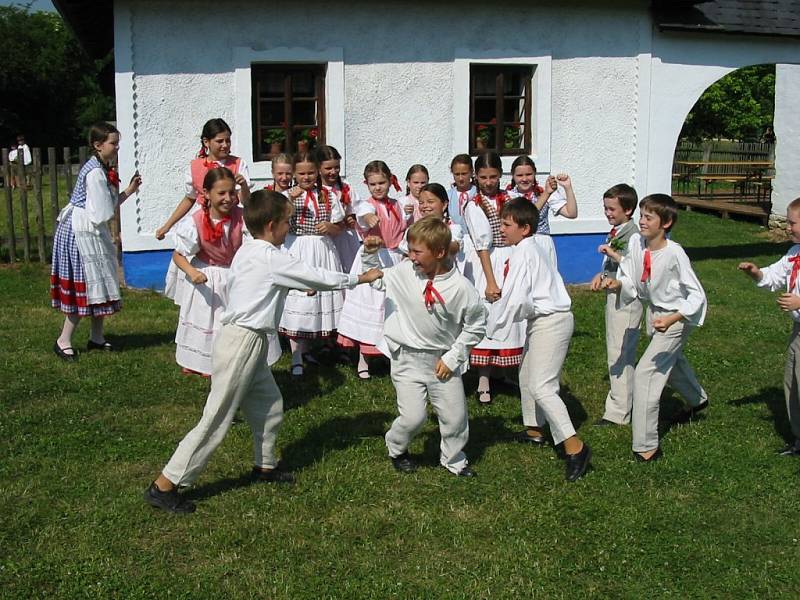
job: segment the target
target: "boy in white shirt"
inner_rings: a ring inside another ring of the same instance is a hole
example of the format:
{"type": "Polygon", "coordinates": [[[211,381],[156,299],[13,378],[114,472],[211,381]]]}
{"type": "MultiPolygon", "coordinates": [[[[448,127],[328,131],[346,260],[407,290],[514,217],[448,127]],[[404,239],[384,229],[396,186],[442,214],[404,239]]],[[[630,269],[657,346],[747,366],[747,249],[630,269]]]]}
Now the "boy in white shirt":
{"type": "Polygon", "coordinates": [[[624,259],[609,246],[601,246],[601,251],[619,262],[618,279],[606,278],[601,288],[615,291],[619,290],[621,303],[626,304],[639,298],[647,307],[647,331],[652,339],[635,369],[632,415],[633,452],[637,460],[651,463],[662,456],[658,434],[658,420],[661,394],[667,382],[682,395],[691,408],[683,415],[689,418],[708,407],[708,398],[683,353],[683,348],[693,327],[703,325],[707,302],[704,290],[692,268],[688,257],[680,245],[666,237],[677,220],[677,204],[669,195],[654,194],[644,198],[640,203],[639,235],[634,235],[628,245],[628,254],[624,259]]]}
{"type": "Polygon", "coordinates": [[[546,441],[541,427],[549,423],[554,445],[562,444],[566,458],[566,479],[572,483],[583,476],[590,466],[591,448],[577,436],[565,404],[559,395],[560,375],[574,328],[571,300],[558,271],[533,238],[540,217],[535,205],[521,196],[505,203],[501,213],[501,230],[509,244],[515,245],[507,266],[508,271],[503,284],[500,299],[491,304],[487,326],[487,336],[503,338],[515,322],[525,322],[527,326],[526,339],[519,375],[523,421],[527,428],[517,436],[522,441],[542,445],[546,441]]]}
{"type": "Polygon", "coordinates": [[[800,456],[800,399],[797,394],[800,383],[800,319],[800,245],[800,197],[787,205],[787,227],[790,238],[794,244],[783,258],[767,267],[760,269],[754,264],[749,262],[741,262],[738,267],[757,282],[758,286],[774,291],[783,290],[777,301],[779,309],[790,313],[794,324],[789,340],[784,375],[784,388],[786,409],[795,440],[779,451],[781,456],[800,456]]]}
{"type": "MultiPolygon", "coordinates": [[[[372,286],[385,292],[384,340],[391,358],[391,378],[396,390],[399,415],[384,438],[394,466],[399,472],[413,472],[417,467],[408,454],[408,447],[413,437],[423,426],[427,418],[426,401],[428,396],[438,417],[441,440],[440,464],[452,473],[465,478],[476,475],[469,465],[463,450],[468,440],[468,421],[466,401],[461,377],[468,367],[470,351],[485,335],[486,311],[476,289],[455,267],[450,257],[451,232],[448,226],[437,216],[429,216],[417,221],[408,231],[408,260],[383,271],[383,278],[373,282],[372,286]]],[[[379,237],[365,238],[363,260],[365,269],[380,264],[376,253],[382,243],[379,237]]]]}
{"type": "MultiPolygon", "coordinates": [[[[605,318],[607,361],[610,388],[606,398],[604,414],[594,425],[601,426],[626,424],[630,422],[633,397],[633,376],[643,310],[641,302],[636,300],[626,305],[620,302],[619,294],[606,290],[605,318]]],[[[605,243],[623,257],[627,255],[629,241],[639,230],[632,217],[638,202],[638,197],[634,188],[624,183],[612,187],[603,194],[604,214],[612,227],[605,243]]],[[[602,280],[616,277],[619,263],[609,256],[604,256],[601,272],[597,273],[591,281],[591,290],[596,291],[602,289],[602,280]]]]}
{"type": "Polygon", "coordinates": [[[244,210],[244,219],[252,238],[245,240],[232,262],[228,281],[229,301],[221,317],[223,325],[214,344],[211,389],[200,422],[181,442],[164,470],[144,493],[145,502],[173,513],[189,513],[195,511],[195,505],[179,496],[177,488],[190,485],[201,473],[214,451],[223,440],[240,405],[253,433],[255,461],[251,474],[252,481],[291,483],[293,475],[278,470],[274,449],[277,430],[283,418],[282,397],[267,363],[268,337],[276,332],[289,289],[316,290],[352,289],[359,283],[368,283],[380,277],[381,271],[373,269],[358,276],[337,272],[314,269],[280,249],[288,231],[294,207],[284,195],[273,191],[261,190],[252,194],[244,210]]]}

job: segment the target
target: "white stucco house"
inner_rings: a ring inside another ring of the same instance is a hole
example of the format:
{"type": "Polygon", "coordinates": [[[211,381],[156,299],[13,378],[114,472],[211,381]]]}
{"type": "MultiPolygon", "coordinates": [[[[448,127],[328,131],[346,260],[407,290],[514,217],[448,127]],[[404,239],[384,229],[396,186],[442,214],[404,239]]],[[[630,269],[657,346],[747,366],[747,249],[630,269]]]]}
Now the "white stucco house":
{"type": "MultiPolygon", "coordinates": [[[[597,268],[596,248],[608,228],[601,205],[602,191],[619,182],[632,183],[641,194],[670,191],[673,150],[686,115],[703,91],[716,80],[739,67],[764,63],[800,63],[800,2],[626,0],[549,2],[510,0],[501,3],[396,1],[304,2],[247,1],[121,0],[101,3],[78,0],[56,0],[55,5],[91,53],[99,57],[113,48],[118,127],[122,132],[121,168],[123,180],[138,169],[145,182],[139,194],[122,207],[125,275],[133,286],[160,286],[170,256],[168,243],[156,241],[153,234],[182,196],[184,169],[199,147],[200,128],[208,118],[223,117],[233,128],[233,151],[247,160],[257,185],[270,179],[268,138],[275,129],[294,139],[308,126],[317,127],[324,142],[338,148],[343,157],[343,176],[358,184],[366,162],[383,158],[401,179],[412,163],[425,163],[433,181],[450,184],[449,162],[456,153],[477,152],[479,130],[493,133],[487,144],[501,149],[506,167],[518,152],[532,155],[541,174],[565,171],[572,175],[579,204],[578,220],[552,220],[561,271],[568,282],[586,281],[597,268]]],[[[774,201],[777,207],[800,194],[800,181],[781,181],[781,161],[796,164],[800,149],[787,143],[800,132],[800,114],[779,97],[800,91],[798,68],[778,68],[779,110],[775,120],[778,169],[774,201]]]]}

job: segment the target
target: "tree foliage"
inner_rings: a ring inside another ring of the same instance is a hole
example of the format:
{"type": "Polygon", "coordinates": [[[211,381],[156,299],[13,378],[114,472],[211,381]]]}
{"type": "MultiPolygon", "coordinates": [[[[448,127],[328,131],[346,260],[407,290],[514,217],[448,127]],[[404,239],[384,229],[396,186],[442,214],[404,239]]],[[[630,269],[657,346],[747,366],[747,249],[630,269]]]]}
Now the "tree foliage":
{"type": "Polygon", "coordinates": [[[694,140],[720,138],[743,141],[751,141],[759,138],[765,127],[772,124],[774,111],[775,77],[775,65],[757,65],[739,69],[727,75],[709,87],[703,94],[689,113],[682,129],[681,137],[694,140]]]}
{"type": "Polygon", "coordinates": [[[86,128],[94,120],[114,118],[114,99],[103,93],[98,83],[98,75],[111,58],[98,62],[88,57],[58,14],[43,11],[31,12],[28,7],[0,7],[0,65],[0,147],[7,146],[17,133],[24,132],[31,146],[68,146],[81,142],[86,128]]]}

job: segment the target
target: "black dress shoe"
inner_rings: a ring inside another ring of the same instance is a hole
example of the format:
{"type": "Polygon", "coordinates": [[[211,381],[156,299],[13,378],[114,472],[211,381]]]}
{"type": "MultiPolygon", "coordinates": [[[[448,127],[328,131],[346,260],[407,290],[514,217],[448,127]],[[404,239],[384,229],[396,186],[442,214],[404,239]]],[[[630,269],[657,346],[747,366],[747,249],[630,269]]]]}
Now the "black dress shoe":
{"type": "Polygon", "coordinates": [[[542,447],[548,444],[546,436],[541,435],[535,435],[533,436],[528,434],[528,430],[522,430],[522,431],[515,433],[513,439],[518,442],[523,443],[530,444],[542,447]]]}
{"type": "Polygon", "coordinates": [[[688,423],[697,417],[698,414],[708,408],[709,404],[708,401],[706,401],[695,407],[690,407],[679,413],[674,420],[675,423],[688,423]]]}
{"type": "Polygon", "coordinates": [[[663,453],[660,447],[658,447],[655,452],[651,457],[646,459],[640,453],[636,452],[633,453],[635,458],[637,462],[649,463],[654,462],[658,460],[663,457],[663,453]]]}
{"type": "Polygon", "coordinates": [[[294,483],[295,479],[291,473],[276,469],[261,469],[257,467],[253,467],[251,471],[250,478],[252,482],[278,483],[287,484],[294,483]]]}
{"type": "Polygon", "coordinates": [[[193,513],[196,509],[195,504],[182,498],[175,489],[165,492],[158,489],[154,482],[144,491],[144,500],[152,506],[176,514],[184,514],[193,513]]]}
{"type": "Polygon", "coordinates": [[[59,347],[57,341],[53,346],[53,350],[56,355],[61,359],[67,362],[74,362],[78,360],[78,351],[71,347],[68,347],[63,349],[59,347]],[[73,353],[67,353],[70,349],[73,353]]]}
{"type": "Polygon", "coordinates": [[[107,341],[101,343],[97,343],[91,340],[87,341],[87,351],[100,350],[100,351],[111,352],[116,351],[115,347],[107,341]]]}
{"type": "Polygon", "coordinates": [[[778,451],[778,455],[782,456],[786,456],[793,457],[800,456],[800,440],[796,440],[778,451]]]}
{"type": "Polygon", "coordinates": [[[411,473],[417,470],[417,466],[412,460],[408,452],[404,452],[404,453],[396,457],[391,458],[394,467],[398,472],[407,473],[411,473]]]}
{"type": "Polygon", "coordinates": [[[458,477],[462,477],[471,478],[477,477],[477,473],[471,468],[469,464],[467,464],[456,474],[458,477]]]}
{"type": "Polygon", "coordinates": [[[566,460],[566,468],[565,477],[567,481],[573,482],[585,475],[590,465],[591,454],[591,450],[588,444],[584,442],[581,450],[578,454],[567,455],[566,460]]]}

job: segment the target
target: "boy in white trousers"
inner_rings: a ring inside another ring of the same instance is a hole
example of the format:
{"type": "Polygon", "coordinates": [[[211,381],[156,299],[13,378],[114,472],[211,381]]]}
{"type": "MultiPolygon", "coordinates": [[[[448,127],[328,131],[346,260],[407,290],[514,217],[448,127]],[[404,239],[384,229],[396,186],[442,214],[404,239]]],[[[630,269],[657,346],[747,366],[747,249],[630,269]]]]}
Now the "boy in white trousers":
{"type": "MultiPolygon", "coordinates": [[[[605,320],[607,360],[610,388],[606,398],[604,415],[594,423],[598,426],[622,425],[630,422],[633,398],[633,380],[643,307],[638,299],[626,304],[621,303],[618,293],[606,290],[605,320]]],[[[624,183],[612,187],[603,194],[604,213],[611,227],[605,243],[622,257],[627,256],[629,239],[639,231],[632,217],[638,202],[638,196],[634,188],[624,183]]],[[[591,280],[591,290],[596,291],[601,290],[603,279],[617,277],[618,262],[609,256],[604,256],[601,271],[591,280]]]]}
{"type": "Polygon", "coordinates": [[[174,513],[191,513],[196,506],[178,495],[178,488],[192,484],[205,467],[211,455],[224,438],[240,405],[253,433],[255,458],[251,476],[252,481],[291,483],[292,474],[277,470],[275,451],[276,434],[283,417],[282,397],[267,363],[268,336],[275,335],[289,289],[328,290],[353,288],[359,283],[369,283],[382,275],[375,268],[359,276],[314,269],[280,249],[288,232],[293,210],[292,204],[280,193],[262,190],[252,194],[244,210],[244,220],[253,238],[245,241],[232,262],[228,282],[229,302],[221,318],[223,325],[214,344],[211,388],[200,422],[185,437],[162,472],[144,493],[145,501],[155,507],[174,513]]]}
{"type": "Polygon", "coordinates": [[[682,395],[691,408],[684,414],[688,419],[708,407],[708,398],[682,351],[691,331],[704,322],[707,302],[704,290],[693,270],[688,257],[680,245],[666,237],[677,220],[677,204],[669,195],[654,194],[644,198],[640,203],[639,235],[634,235],[628,244],[629,252],[624,259],[609,246],[602,247],[601,251],[619,262],[618,279],[605,278],[602,288],[620,292],[620,300],[624,305],[638,298],[647,306],[646,326],[651,340],[635,369],[632,415],[633,452],[639,462],[653,462],[662,456],[658,433],[658,422],[661,392],[667,383],[682,395]]]}
{"type": "Polygon", "coordinates": [[[786,409],[794,439],[778,452],[781,456],[800,456],[800,399],[798,395],[798,386],[800,386],[800,276],[800,211],[800,197],[787,205],[787,228],[793,245],[784,257],[767,267],[760,269],[754,264],[749,262],[740,263],[738,268],[748,274],[761,287],[774,291],[783,290],[777,301],[779,308],[790,314],[793,320],[793,327],[789,340],[784,373],[784,388],[786,409]]]}
{"type": "Polygon", "coordinates": [[[521,197],[506,202],[501,213],[501,230],[507,241],[514,246],[499,299],[491,305],[487,327],[487,336],[503,338],[515,322],[527,322],[526,341],[519,375],[523,419],[526,429],[518,435],[519,440],[541,445],[546,442],[542,429],[548,423],[555,445],[562,444],[566,458],[565,478],[572,483],[582,477],[590,466],[591,448],[577,436],[564,401],[559,397],[560,376],[574,328],[574,319],[571,310],[571,301],[560,274],[538,245],[533,237],[539,218],[538,211],[533,203],[521,197]]]}
{"type": "MultiPolygon", "coordinates": [[[[485,335],[486,311],[476,289],[457,269],[450,258],[451,233],[448,226],[438,217],[430,216],[417,221],[408,231],[408,260],[383,271],[383,279],[373,281],[372,286],[385,292],[384,340],[391,359],[391,377],[397,393],[398,416],[385,436],[387,449],[394,466],[399,472],[413,472],[417,467],[408,454],[409,443],[427,420],[426,406],[428,397],[438,417],[441,438],[439,463],[453,474],[464,477],[475,476],[463,450],[468,440],[468,421],[466,401],[461,377],[468,367],[470,351],[485,335]]],[[[368,237],[364,242],[363,262],[365,270],[380,263],[376,253],[382,243],[379,237],[368,237]]]]}

